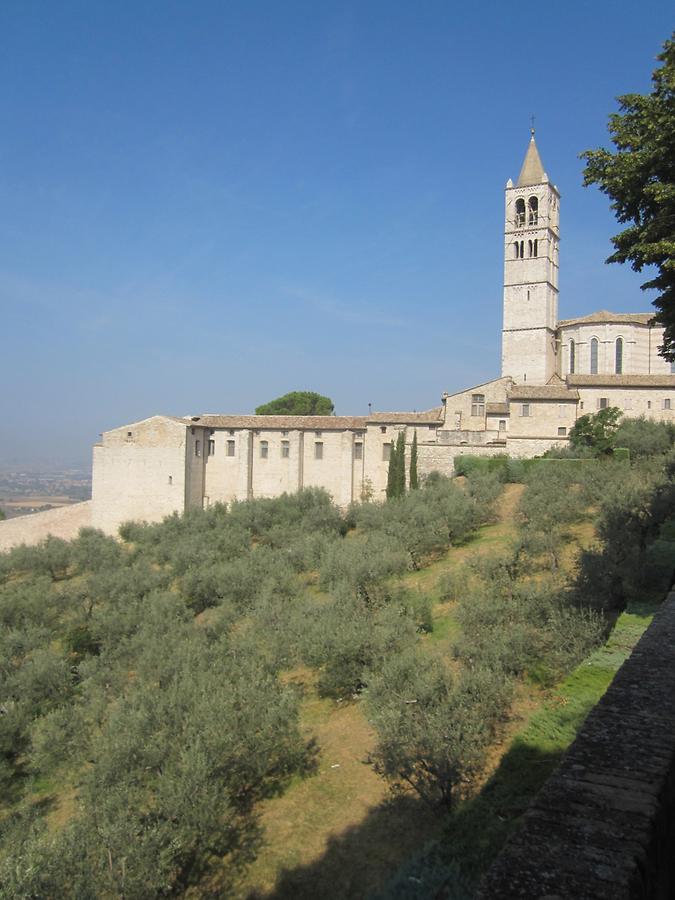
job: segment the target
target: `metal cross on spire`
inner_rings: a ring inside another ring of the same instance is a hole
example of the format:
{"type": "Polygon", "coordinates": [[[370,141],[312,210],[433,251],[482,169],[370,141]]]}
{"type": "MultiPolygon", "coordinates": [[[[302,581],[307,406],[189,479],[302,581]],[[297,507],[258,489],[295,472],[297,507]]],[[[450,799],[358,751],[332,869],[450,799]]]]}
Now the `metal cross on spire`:
{"type": "Polygon", "coordinates": [[[530,118],[531,118],[531,135],[534,136],[535,132],[535,116],[533,113],[530,118]]]}

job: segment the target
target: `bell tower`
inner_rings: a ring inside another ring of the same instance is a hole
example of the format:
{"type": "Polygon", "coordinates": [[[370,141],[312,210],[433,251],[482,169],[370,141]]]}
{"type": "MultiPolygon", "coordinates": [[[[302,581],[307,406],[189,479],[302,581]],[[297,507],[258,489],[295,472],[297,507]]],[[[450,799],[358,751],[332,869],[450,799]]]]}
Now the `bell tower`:
{"type": "Polygon", "coordinates": [[[545,384],[558,371],[556,335],[558,308],[559,192],[549,180],[543,168],[532,128],[530,141],[516,186],[509,178],[506,185],[505,202],[504,283],[501,376],[511,376],[517,384],[545,384]]]}

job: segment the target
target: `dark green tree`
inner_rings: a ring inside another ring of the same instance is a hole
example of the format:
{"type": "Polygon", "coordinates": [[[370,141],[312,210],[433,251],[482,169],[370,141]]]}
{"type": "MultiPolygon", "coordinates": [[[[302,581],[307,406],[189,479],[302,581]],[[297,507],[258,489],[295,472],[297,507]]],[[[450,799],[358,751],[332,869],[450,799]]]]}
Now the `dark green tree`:
{"type": "Polygon", "coordinates": [[[419,484],[417,464],[418,460],[417,437],[417,432],[415,430],[411,447],[409,473],[409,486],[410,490],[418,490],[419,484]]]}
{"type": "Polygon", "coordinates": [[[386,494],[387,499],[392,499],[398,495],[397,480],[398,467],[397,460],[397,443],[392,442],[390,446],[390,452],[387,479],[386,494]]]}
{"type": "Polygon", "coordinates": [[[332,415],[334,411],[334,404],[330,398],[311,391],[293,391],[260,406],[255,409],[256,415],[291,415],[298,416],[321,415],[332,415]]]}
{"type": "Polygon", "coordinates": [[[643,284],[642,289],[654,289],[660,292],[653,302],[657,310],[655,318],[665,329],[661,352],[667,359],[675,360],[675,33],[664,45],[663,52],[657,57],[662,64],[652,75],[653,89],[649,95],[629,94],[618,97],[620,112],[610,114],[609,129],[616,151],[612,152],[603,148],[584,152],[581,157],[587,161],[584,176],[585,185],[595,184],[610,197],[617,221],[629,226],[612,238],[615,251],[606,262],[629,262],[635,271],[641,272],[644,266],[656,266],[656,276],[643,284]]]}
{"type": "Polygon", "coordinates": [[[396,444],[396,496],[401,497],[405,495],[406,489],[405,454],[405,430],[399,432],[396,444]]]}
{"type": "Polygon", "coordinates": [[[570,444],[576,448],[588,447],[592,449],[597,456],[603,456],[610,455],[615,445],[615,435],[622,412],[617,407],[607,407],[594,414],[589,414],[582,416],[576,421],[569,434],[570,444]]]}

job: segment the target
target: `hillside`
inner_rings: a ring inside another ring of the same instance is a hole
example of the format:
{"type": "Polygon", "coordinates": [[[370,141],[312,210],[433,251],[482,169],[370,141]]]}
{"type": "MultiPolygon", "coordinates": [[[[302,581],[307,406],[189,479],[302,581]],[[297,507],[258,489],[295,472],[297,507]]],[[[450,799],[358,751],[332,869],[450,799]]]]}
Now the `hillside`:
{"type": "Polygon", "coordinates": [[[356,506],[343,516],[321,490],[215,508],[151,526],[126,525],[123,544],[86,529],[71,543],[51,538],[36,548],[20,547],[0,557],[1,760],[0,879],[7,897],[76,895],[86,897],[208,896],[343,897],[396,892],[397,877],[423,894],[433,882],[471,885],[615,671],[648,620],[649,611],[619,615],[636,596],[657,598],[669,571],[671,546],[662,526],[672,511],[672,471],[661,457],[631,467],[615,462],[571,466],[555,460],[509,474],[526,484],[503,483],[496,473],[474,471],[453,482],[436,476],[401,500],[356,506]],[[566,680],[577,664],[606,641],[608,649],[566,680]]]}

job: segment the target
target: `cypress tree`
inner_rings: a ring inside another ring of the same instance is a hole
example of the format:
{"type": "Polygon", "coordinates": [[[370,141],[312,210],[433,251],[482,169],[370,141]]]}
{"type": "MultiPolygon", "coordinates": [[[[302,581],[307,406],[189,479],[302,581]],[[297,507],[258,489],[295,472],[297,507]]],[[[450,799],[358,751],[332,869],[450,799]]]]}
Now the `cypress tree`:
{"type": "Polygon", "coordinates": [[[386,494],[387,499],[391,499],[396,496],[397,460],[397,445],[392,442],[391,447],[389,461],[387,481],[386,494]]]}
{"type": "Polygon", "coordinates": [[[417,466],[417,434],[415,429],[411,448],[409,472],[409,486],[410,490],[414,490],[418,489],[419,485],[417,466]]]}
{"type": "Polygon", "coordinates": [[[406,489],[405,456],[405,430],[399,431],[396,447],[396,496],[401,497],[405,495],[406,489]]]}

